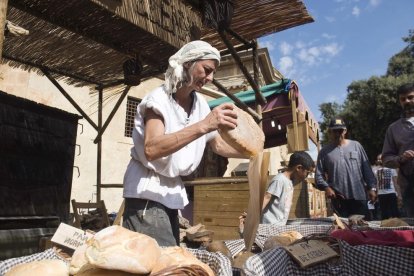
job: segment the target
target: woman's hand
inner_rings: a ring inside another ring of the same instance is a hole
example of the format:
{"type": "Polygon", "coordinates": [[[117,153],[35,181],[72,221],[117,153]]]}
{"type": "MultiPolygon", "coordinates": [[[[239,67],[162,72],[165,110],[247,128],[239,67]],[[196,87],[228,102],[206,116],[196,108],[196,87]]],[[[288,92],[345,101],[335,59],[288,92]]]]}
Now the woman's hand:
{"type": "Polygon", "coordinates": [[[220,127],[228,128],[233,129],[238,126],[237,125],[237,113],[232,109],[234,109],[234,105],[230,103],[224,103],[214,108],[206,117],[203,121],[203,122],[206,126],[209,132],[216,130],[220,127]]]}

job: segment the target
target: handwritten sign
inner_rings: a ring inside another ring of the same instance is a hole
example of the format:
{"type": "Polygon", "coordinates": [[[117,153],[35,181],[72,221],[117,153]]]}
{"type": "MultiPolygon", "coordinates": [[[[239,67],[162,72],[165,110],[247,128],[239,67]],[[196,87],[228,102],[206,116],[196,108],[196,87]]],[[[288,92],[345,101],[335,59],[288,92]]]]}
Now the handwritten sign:
{"type": "Polygon", "coordinates": [[[71,226],[63,223],[61,223],[52,238],[51,241],[55,243],[66,247],[74,250],[78,247],[84,244],[89,238],[93,237],[93,234],[86,232],[85,231],[71,226]]]}
{"type": "Polygon", "coordinates": [[[311,240],[302,242],[292,245],[284,247],[288,252],[300,266],[302,269],[309,266],[329,259],[338,256],[338,254],[324,242],[320,240],[311,240]]]}

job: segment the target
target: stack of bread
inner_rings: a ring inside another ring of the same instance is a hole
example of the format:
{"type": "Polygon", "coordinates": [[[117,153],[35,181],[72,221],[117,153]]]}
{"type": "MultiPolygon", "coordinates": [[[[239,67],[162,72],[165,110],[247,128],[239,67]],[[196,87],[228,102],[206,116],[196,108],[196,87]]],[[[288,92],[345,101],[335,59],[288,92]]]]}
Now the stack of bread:
{"type": "Polygon", "coordinates": [[[70,265],[63,261],[57,260],[46,260],[38,261],[17,265],[7,272],[5,276],[66,276],[70,275],[83,276],[118,276],[147,275],[160,276],[172,270],[182,268],[195,270],[197,275],[206,276],[214,276],[214,273],[209,266],[198,260],[194,255],[183,248],[177,247],[172,247],[160,248],[156,240],[146,235],[134,232],[119,226],[111,226],[102,230],[97,233],[83,245],[76,249],[71,259],[70,265]]]}

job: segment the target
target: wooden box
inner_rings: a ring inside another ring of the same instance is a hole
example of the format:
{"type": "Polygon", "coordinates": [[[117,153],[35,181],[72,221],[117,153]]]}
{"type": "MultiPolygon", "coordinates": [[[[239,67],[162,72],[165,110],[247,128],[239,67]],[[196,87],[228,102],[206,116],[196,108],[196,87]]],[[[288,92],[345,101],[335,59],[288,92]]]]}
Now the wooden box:
{"type": "Polygon", "coordinates": [[[242,213],[247,211],[249,198],[249,188],[246,177],[246,182],[242,183],[226,184],[202,185],[194,187],[194,196],[193,219],[194,225],[200,223],[205,225],[208,230],[214,231],[214,240],[223,240],[236,239],[240,238],[239,229],[239,217],[242,213]]]}

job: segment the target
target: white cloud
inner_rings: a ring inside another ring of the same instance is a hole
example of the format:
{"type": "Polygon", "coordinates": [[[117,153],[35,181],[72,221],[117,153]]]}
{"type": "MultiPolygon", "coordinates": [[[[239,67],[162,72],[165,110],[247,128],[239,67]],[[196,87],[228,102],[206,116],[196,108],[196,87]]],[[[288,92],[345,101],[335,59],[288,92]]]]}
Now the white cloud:
{"type": "Polygon", "coordinates": [[[317,56],[316,56],[307,49],[303,48],[304,49],[301,49],[297,55],[297,56],[301,61],[306,63],[309,67],[310,66],[314,65],[317,61],[317,56]]]}
{"type": "Polygon", "coordinates": [[[326,16],[325,19],[327,21],[330,23],[335,22],[336,21],[335,17],[330,16],[326,16]]]}
{"type": "Polygon", "coordinates": [[[285,56],[281,58],[280,59],[278,64],[279,68],[278,68],[284,75],[288,75],[287,76],[292,73],[292,69],[294,65],[293,59],[292,58],[288,56],[285,56]]]}
{"type": "Polygon", "coordinates": [[[334,35],[326,34],[328,33],[324,33],[323,32],[322,37],[330,40],[336,38],[336,36],[334,35]]]}
{"type": "Polygon", "coordinates": [[[326,45],[322,47],[322,51],[332,57],[337,55],[342,49],[337,43],[333,43],[326,45]]]}
{"type": "Polygon", "coordinates": [[[352,15],[355,15],[353,16],[358,17],[360,14],[360,10],[358,6],[354,6],[352,10],[352,15]]]}
{"type": "Polygon", "coordinates": [[[370,0],[369,3],[370,5],[375,7],[379,5],[381,2],[381,0],[370,0]]]}
{"type": "Polygon", "coordinates": [[[268,40],[260,43],[260,48],[267,48],[269,52],[274,50],[275,49],[275,45],[272,41],[268,40]]]}
{"type": "Polygon", "coordinates": [[[280,44],[279,48],[280,52],[285,56],[290,54],[292,52],[293,48],[293,46],[288,43],[284,41],[280,44]]]}
{"type": "Polygon", "coordinates": [[[302,47],[296,55],[299,60],[305,63],[305,64],[309,66],[313,66],[322,63],[329,63],[332,57],[336,56],[342,49],[337,43],[332,43],[324,45],[314,46],[308,48],[302,47]]]}
{"type": "Polygon", "coordinates": [[[307,45],[305,43],[301,41],[298,41],[295,43],[295,47],[299,49],[303,48],[307,45]]]}

